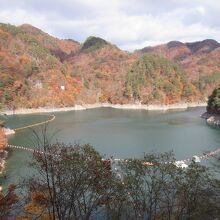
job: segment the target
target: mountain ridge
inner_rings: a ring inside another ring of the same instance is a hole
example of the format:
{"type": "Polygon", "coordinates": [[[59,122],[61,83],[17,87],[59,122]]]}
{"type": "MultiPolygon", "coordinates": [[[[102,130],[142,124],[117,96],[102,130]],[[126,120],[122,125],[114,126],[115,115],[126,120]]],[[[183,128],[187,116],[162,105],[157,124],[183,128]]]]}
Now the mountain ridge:
{"type": "Polygon", "coordinates": [[[158,47],[168,46],[166,47],[170,49],[172,48],[183,47],[185,47],[184,46],[188,48],[192,53],[195,53],[200,50],[204,47],[209,47],[207,51],[204,52],[210,52],[214,50],[215,49],[220,47],[220,43],[213,39],[205,39],[201,41],[189,42],[184,43],[180,41],[175,40],[170,42],[154,46],[147,46],[141,49],[137,50],[136,50],[133,52],[140,53],[150,52],[153,50],[158,47]]]}
{"type": "Polygon", "coordinates": [[[0,108],[54,106],[59,107],[85,103],[90,104],[101,102],[107,102],[115,104],[126,104],[138,102],[145,104],[171,104],[184,101],[204,101],[219,81],[220,63],[219,56],[220,58],[219,42],[210,39],[198,42],[187,44],[177,41],[171,41],[166,44],[148,48],[147,52],[139,51],[132,53],[124,51],[107,41],[101,38],[92,36],[88,38],[82,43],[70,39],[64,40],[51,36],[39,29],[27,24],[16,26],[0,23],[0,108]],[[171,79],[173,76],[176,80],[171,79]]]}

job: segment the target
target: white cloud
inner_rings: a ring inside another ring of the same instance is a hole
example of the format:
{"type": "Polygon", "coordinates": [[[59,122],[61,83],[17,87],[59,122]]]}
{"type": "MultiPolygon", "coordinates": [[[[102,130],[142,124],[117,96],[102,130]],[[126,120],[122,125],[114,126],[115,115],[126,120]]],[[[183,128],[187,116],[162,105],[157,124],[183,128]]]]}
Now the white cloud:
{"type": "Polygon", "coordinates": [[[62,38],[72,38],[79,41],[85,40],[88,36],[93,35],[100,36],[126,50],[131,50],[142,47],[156,44],[173,40],[188,41],[193,41],[208,38],[212,38],[220,40],[220,25],[218,21],[218,16],[220,8],[220,3],[213,0],[206,1],[200,0],[191,1],[189,0],[169,0],[165,1],[161,0],[113,0],[109,1],[103,0],[62,0],[40,0],[36,1],[30,0],[11,0],[2,2],[0,13],[0,18],[1,22],[10,23],[18,25],[25,23],[29,23],[40,28],[49,33],[62,38]]]}
{"type": "Polygon", "coordinates": [[[205,15],[206,13],[206,9],[202,6],[197,7],[196,9],[201,15],[205,15]]]}
{"type": "MultiPolygon", "coordinates": [[[[10,23],[16,25],[20,25],[26,23],[32,24],[34,26],[44,29],[48,28],[47,23],[48,25],[48,22],[45,16],[38,13],[30,13],[27,11],[23,9],[19,9],[11,10],[7,9],[5,10],[0,10],[0,18],[1,22],[6,23],[10,23]]],[[[50,32],[50,28],[46,31],[50,32]]]]}

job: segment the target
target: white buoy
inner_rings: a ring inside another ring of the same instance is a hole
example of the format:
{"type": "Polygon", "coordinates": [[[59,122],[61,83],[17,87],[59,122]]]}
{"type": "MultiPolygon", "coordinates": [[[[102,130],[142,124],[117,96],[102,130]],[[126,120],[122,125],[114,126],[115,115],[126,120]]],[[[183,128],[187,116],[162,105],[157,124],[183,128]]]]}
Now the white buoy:
{"type": "Polygon", "coordinates": [[[201,162],[200,158],[196,155],[195,154],[192,158],[193,161],[197,163],[201,162]]]}
{"type": "Polygon", "coordinates": [[[189,166],[183,161],[176,161],[175,164],[177,167],[182,168],[186,168],[189,166]]]}

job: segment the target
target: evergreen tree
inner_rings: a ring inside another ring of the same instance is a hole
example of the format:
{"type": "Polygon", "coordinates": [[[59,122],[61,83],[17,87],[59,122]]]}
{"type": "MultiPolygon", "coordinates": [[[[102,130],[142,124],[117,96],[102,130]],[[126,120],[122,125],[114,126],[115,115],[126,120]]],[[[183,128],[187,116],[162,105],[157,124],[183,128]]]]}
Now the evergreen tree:
{"type": "Polygon", "coordinates": [[[207,108],[207,112],[213,114],[213,113],[216,114],[220,114],[220,87],[219,87],[215,89],[214,90],[211,96],[209,96],[207,108]]]}

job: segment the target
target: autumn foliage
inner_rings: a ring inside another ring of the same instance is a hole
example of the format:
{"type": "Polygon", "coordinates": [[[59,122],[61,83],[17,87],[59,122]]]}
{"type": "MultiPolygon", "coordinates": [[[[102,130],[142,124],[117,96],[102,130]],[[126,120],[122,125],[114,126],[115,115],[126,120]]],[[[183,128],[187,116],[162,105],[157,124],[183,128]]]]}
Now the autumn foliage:
{"type": "Polygon", "coordinates": [[[186,170],[175,166],[175,160],[172,153],[154,154],[145,154],[142,159],[128,159],[118,162],[111,160],[103,161],[99,153],[94,150],[90,145],[67,145],[60,143],[49,145],[46,143],[42,148],[49,154],[35,154],[33,160],[32,164],[36,170],[36,174],[31,174],[27,183],[27,199],[24,208],[24,215],[20,218],[23,220],[30,220],[34,219],[45,220],[67,220],[83,219],[81,220],[102,219],[134,220],[151,219],[216,219],[219,215],[219,180],[213,178],[209,169],[199,164],[192,162],[186,170]]]}
{"type": "Polygon", "coordinates": [[[7,139],[3,128],[1,126],[0,128],[0,150],[4,149],[6,147],[7,143],[7,139]]]}
{"type": "Polygon", "coordinates": [[[102,102],[117,103],[121,104],[139,102],[151,104],[159,103],[162,104],[170,104],[178,102],[193,101],[203,101],[218,84],[220,80],[219,53],[219,45],[216,41],[209,40],[187,44],[179,42],[172,42],[154,47],[144,48],[143,50],[132,53],[121,50],[103,39],[96,37],[90,37],[82,44],[72,40],[63,40],[53,37],[30,25],[15,26],[1,23],[0,26],[0,108],[7,108],[11,109],[21,107],[31,108],[36,107],[56,107],[71,106],[78,104],[102,102]],[[138,63],[142,62],[144,53],[156,54],[160,56],[160,61],[155,57],[149,60],[146,64],[147,69],[151,68],[153,72],[149,79],[147,84],[141,77],[136,80],[143,80],[140,87],[135,89],[137,82],[128,82],[131,78],[145,73],[138,63]],[[183,70],[181,74],[184,75],[185,81],[181,81],[179,74],[177,77],[171,74],[178,71],[171,68],[171,72],[164,66],[160,67],[161,74],[158,69],[152,68],[155,62],[160,62],[162,58],[165,63],[173,63],[174,68],[183,70]],[[169,73],[173,78],[168,79],[169,73]],[[132,88],[137,91],[128,91],[132,88]],[[161,77],[153,78],[157,75],[161,77]],[[173,92],[175,87],[177,91],[173,92]]]}

